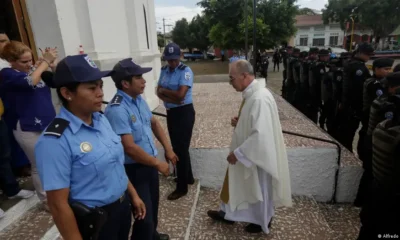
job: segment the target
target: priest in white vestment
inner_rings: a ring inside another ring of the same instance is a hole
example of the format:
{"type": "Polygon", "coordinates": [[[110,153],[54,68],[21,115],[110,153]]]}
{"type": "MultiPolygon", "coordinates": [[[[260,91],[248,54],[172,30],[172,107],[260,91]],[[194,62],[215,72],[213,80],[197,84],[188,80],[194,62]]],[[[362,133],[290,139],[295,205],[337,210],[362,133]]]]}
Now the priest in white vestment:
{"type": "Polygon", "coordinates": [[[280,123],[277,106],[271,93],[265,86],[265,82],[255,80],[251,64],[245,60],[239,60],[230,64],[230,82],[235,89],[243,94],[243,99],[238,116],[232,119],[231,123],[234,128],[230,149],[230,153],[227,159],[229,163],[221,193],[221,205],[219,211],[208,211],[208,216],[213,219],[232,224],[237,221],[249,223],[245,230],[251,233],[263,232],[269,233],[270,223],[274,214],[274,207],[292,206],[290,180],[287,155],[280,123]]]}

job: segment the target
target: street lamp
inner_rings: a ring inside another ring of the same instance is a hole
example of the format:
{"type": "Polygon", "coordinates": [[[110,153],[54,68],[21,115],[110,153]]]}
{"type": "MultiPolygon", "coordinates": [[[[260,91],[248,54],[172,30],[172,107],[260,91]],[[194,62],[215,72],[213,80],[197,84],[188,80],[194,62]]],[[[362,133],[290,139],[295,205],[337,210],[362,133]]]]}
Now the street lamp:
{"type": "Polygon", "coordinates": [[[352,21],[352,29],[351,36],[350,49],[349,47],[350,52],[352,51],[353,41],[354,32],[354,28],[355,22],[354,17],[353,13],[354,15],[354,10],[355,10],[359,7],[356,7],[352,9],[352,13],[351,13],[350,17],[352,21]]]}

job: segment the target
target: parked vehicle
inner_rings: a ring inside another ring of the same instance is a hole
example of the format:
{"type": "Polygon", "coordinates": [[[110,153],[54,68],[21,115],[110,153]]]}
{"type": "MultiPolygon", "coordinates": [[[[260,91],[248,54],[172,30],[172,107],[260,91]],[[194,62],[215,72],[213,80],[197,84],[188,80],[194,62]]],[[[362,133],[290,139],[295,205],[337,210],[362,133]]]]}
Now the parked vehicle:
{"type": "MultiPolygon", "coordinates": [[[[189,60],[195,61],[197,59],[204,59],[204,56],[203,52],[199,51],[193,51],[193,53],[186,52],[183,54],[184,58],[184,59],[189,60]]],[[[207,59],[209,59],[213,60],[215,57],[215,55],[211,53],[207,53],[207,59]]]]}

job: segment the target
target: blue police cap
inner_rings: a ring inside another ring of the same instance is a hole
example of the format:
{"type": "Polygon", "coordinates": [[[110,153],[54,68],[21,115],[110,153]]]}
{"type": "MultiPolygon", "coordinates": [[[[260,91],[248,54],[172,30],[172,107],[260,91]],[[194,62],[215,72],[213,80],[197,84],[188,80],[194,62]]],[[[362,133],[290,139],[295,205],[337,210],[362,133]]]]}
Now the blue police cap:
{"type": "Polygon", "coordinates": [[[68,56],[61,60],[57,65],[54,75],[53,82],[56,87],[61,87],[71,83],[83,83],[98,80],[105,77],[111,76],[112,71],[100,71],[94,62],[86,55],[78,55],[68,56]]]}
{"type": "Polygon", "coordinates": [[[112,75],[111,76],[114,82],[119,82],[129,77],[135,76],[139,76],[151,71],[153,69],[151,68],[143,68],[133,62],[132,58],[128,58],[120,61],[114,66],[112,75]]]}
{"type": "Polygon", "coordinates": [[[174,43],[169,43],[164,49],[164,59],[167,60],[179,60],[181,57],[181,50],[179,46],[178,45],[174,43]]]}

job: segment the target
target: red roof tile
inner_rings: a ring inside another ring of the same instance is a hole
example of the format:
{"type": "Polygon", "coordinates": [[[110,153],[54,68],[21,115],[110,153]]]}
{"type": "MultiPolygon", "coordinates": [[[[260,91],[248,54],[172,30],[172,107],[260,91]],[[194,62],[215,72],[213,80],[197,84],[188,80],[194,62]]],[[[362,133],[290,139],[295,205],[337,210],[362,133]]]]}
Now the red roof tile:
{"type": "Polygon", "coordinates": [[[323,25],[322,15],[299,15],[294,19],[296,19],[296,23],[295,26],[297,27],[306,26],[323,25]]]}

